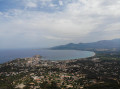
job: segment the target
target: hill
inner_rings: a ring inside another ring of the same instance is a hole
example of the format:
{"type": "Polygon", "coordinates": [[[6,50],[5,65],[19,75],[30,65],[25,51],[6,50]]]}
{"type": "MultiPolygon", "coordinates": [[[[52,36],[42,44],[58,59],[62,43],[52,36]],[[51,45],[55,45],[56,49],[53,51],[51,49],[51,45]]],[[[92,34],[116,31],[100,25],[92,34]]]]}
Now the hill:
{"type": "Polygon", "coordinates": [[[110,51],[108,50],[113,51],[115,51],[120,50],[120,39],[115,39],[111,40],[103,40],[95,42],[89,43],[79,43],[77,44],[71,43],[64,45],[57,46],[55,47],[50,48],[52,49],[57,49],[61,50],[66,49],[71,49],[82,50],[95,51],[110,51]]]}

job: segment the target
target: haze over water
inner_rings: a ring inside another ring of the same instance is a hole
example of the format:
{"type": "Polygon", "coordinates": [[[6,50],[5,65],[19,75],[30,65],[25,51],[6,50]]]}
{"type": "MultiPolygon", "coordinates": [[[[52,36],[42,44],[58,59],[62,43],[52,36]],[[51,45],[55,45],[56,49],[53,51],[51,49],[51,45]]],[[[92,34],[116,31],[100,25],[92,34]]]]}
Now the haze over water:
{"type": "Polygon", "coordinates": [[[93,52],[86,51],[72,50],[45,50],[41,49],[43,50],[38,50],[24,49],[25,50],[21,49],[19,50],[0,50],[0,63],[3,63],[14,59],[19,58],[31,57],[35,55],[40,55],[44,58],[41,59],[46,60],[66,60],[73,59],[84,58],[93,56],[95,53],[93,52]]]}

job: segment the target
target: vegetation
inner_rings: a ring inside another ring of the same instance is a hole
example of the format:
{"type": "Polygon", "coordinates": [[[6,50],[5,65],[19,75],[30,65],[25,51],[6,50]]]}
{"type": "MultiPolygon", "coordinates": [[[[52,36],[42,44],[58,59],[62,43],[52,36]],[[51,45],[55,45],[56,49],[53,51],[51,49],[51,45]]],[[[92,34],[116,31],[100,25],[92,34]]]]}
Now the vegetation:
{"type": "Polygon", "coordinates": [[[2,64],[0,68],[0,89],[19,89],[21,85],[22,87],[23,85],[22,89],[120,89],[120,56],[119,52],[100,52],[96,51],[96,55],[93,57],[91,57],[83,59],[78,59],[62,61],[56,61],[38,60],[38,58],[18,59],[12,61],[7,63],[2,64]]]}

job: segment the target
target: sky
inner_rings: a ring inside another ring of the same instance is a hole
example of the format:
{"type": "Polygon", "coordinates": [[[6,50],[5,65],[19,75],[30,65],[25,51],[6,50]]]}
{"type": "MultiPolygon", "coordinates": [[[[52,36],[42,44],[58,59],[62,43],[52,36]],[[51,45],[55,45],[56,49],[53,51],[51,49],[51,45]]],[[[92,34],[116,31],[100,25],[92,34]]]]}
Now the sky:
{"type": "Polygon", "coordinates": [[[10,49],[17,48],[46,48],[64,44],[71,43],[92,42],[100,40],[108,40],[118,38],[120,38],[120,0],[0,0],[0,49],[5,49],[12,48],[10,49]]]}

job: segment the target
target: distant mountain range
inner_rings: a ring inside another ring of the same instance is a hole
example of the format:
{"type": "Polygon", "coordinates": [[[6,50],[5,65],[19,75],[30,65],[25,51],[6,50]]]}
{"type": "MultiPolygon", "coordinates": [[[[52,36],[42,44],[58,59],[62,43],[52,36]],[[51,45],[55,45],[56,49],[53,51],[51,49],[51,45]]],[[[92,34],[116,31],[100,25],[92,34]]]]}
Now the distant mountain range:
{"type": "Polygon", "coordinates": [[[72,49],[81,50],[96,51],[110,51],[108,50],[112,51],[116,51],[120,50],[120,39],[115,39],[111,40],[103,40],[95,42],[89,43],[79,43],[77,44],[71,43],[64,45],[57,46],[55,47],[50,48],[52,49],[56,49],[57,51],[57,49],[61,50],[66,49],[72,49]]]}

